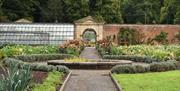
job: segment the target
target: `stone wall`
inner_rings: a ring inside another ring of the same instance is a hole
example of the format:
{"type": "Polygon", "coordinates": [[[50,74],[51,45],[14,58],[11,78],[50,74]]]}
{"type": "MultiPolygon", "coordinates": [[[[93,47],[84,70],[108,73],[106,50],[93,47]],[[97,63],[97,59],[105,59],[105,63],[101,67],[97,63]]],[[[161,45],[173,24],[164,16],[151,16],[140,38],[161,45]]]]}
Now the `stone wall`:
{"type": "Polygon", "coordinates": [[[168,42],[171,43],[175,43],[173,42],[177,43],[178,41],[175,40],[175,35],[179,33],[180,31],[180,25],[134,25],[128,24],[130,25],[112,24],[106,24],[105,26],[104,24],[103,38],[107,38],[109,36],[113,36],[115,37],[114,42],[117,43],[118,43],[118,41],[117,37],[118,33],[121,28],[130,28],[135,29],[143,33],[144,33],[145,37],[145,41],[146,40],[149,38],[153,38],[157,35],[159,35],[161,31],[168,33],[168,42]]]}

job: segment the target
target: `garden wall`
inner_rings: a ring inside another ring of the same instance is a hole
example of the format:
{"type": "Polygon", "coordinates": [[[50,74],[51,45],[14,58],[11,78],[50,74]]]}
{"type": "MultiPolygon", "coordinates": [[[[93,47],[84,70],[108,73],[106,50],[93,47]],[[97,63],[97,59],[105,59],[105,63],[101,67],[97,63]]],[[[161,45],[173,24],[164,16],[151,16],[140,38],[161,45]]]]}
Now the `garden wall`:
{"type": "Polygon", "coordinates": [[[110,36],[114,38],[114,42],[117,43],[118,43],[118,36],[117,38],[118,33],[121,28],[130,28],[135,29],[141,32],[142,34],[143,32],[145,37],[144,40],[147,40],[149,38],[153,38],[157,35],[159,35],[161,31],[168,33],[168,42],[171,43],[177,43],[179,42],[175,39],[175,35],[179,33],[180,31],[180,25],[135,25],[127,24],[129,25],[122,24],[124,25],[118,24],[106,24],[105,26],[104,24],[103,38],[108,38],[106,37],[110,36]]]}

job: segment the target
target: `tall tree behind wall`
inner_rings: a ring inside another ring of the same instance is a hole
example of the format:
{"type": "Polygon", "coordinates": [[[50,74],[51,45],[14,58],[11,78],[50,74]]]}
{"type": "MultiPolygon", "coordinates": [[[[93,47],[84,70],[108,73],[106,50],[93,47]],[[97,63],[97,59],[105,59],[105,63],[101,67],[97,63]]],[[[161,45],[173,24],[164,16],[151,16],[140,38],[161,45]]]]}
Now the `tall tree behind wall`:
{"type": "Polygon", "coordinates": [[[127,23],[134,24],[138,23],[149,24],[159,23],[159,19],[160,13],[161,3],[160,5],[161,1],[159,0],[121,0],[122,12],[123,18],[126,24],[127,23]]]}
{"type": "Polygon", "coordinates": [[[4,0],[3,3],[2,7],[3,9],[3,13],[7,16],[9,17],[7,18],[13,21],[18,20],[16,19],[24,18],[33,19],[32,14],[34,10],[35,10],[33,6],[34,4],[34,0],[4,0]]]}
{"type": "Polygon", "coordinates": [[[161,23],[166,24],[173,24],[176,23],[174,24],[178,23],[179,20],[180,22],[179,18],[180,16],[179,12],[180,14],[180,0],[164,0],[164,5],[161,9],[161,14],[160,19],[161,23]]]}
{"type": "Polygon", "coordinates": [[[120,0],[90,0],[89,4],[90,10],[90,14],[95,17],[99,20],[103,21],[103,20],[107,22],[108,23],[123,23],[123,21],[120,9],[121,9],[120,2],[121,4],[120,0]]]}
{"type": "Polygon", "coordinates": [[[64,22],[72,22],[78,19],[85,17],[89,15],[89,5],[88,4],[89,0],[64,0],[64,13],[63,11],[64,15],[64,22]]]}
{"type": "Polygon", "coordinates": [[[63,6],[62,2],[63,4],[62,0],[49,0],[47,1],[47,5],[45,8],[44,6],[42,10],[41,8],[41,14],[44,22],[62,22],[63,12],[63,6]]]}

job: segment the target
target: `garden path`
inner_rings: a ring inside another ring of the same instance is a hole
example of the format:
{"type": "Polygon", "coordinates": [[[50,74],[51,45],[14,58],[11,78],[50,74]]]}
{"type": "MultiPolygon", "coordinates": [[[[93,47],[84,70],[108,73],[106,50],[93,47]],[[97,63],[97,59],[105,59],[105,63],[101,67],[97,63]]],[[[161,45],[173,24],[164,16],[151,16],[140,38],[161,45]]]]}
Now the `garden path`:
{"type": "Polygon", "coordinates": [[[99,53],[98,52],[95,47],[85,47],[83,51],[81,52],[80,57],[82,58],[94,60],[98,60],[102,58],[101,57],[99,53]]]}
{"type": "Polygon", "coordinates": [[[117,91],[117,90],[110,77],[109,76],[109,71],[107,70],[72,70],[72,75],[67,83],[67,85],[65,87],[64,91],[117,91]]]}

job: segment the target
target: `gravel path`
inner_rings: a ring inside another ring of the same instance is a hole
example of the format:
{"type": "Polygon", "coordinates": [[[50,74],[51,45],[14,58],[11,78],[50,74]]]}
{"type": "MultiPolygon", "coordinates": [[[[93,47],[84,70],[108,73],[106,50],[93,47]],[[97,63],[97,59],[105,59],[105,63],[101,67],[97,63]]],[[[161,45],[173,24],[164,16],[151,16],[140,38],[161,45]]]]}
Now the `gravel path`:
{"type": "Polygon", "coordinates": [[[101,59],[101,57],[95,47],[85,47],[83,51],[81,53],[80,57],[88,59],[92,59],[95,60],[101,59]]]}
{"type": "Polygon", "coordinates": [[[117,91],[117,89],[115,87],[108,74],[109,74],[109,71],[105,70],[73,70],[72,73],[72,75],[65,88],[64,91],[117,91]]]}

